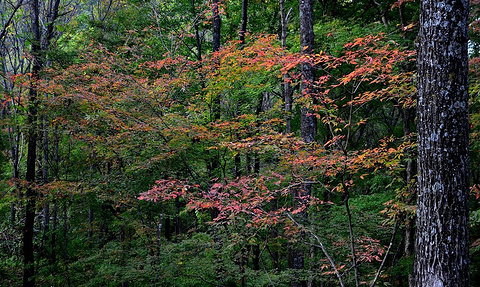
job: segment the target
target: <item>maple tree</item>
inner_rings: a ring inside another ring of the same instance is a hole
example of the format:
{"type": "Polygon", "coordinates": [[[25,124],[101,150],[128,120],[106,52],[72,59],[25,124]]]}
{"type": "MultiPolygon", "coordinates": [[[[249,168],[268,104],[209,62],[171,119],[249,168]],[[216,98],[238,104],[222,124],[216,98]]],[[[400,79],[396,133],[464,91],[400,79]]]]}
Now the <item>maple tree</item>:
{"type": "MultiPolygon", "coordinates": [[[[314,206],[322,202],[321,199],[304,196],[302,205],[294,207],[287,198],[291,197],[290,189],[294,187],[298,188],[304,184],[303,176],[312,172],[312,183],[325,184],[320,181],[316,182],[318,169],[328,177],[349,177],[363,169],[374,168],[376,164],[385,164],[392,168],[399,164],[399,157],[404,149],[410,147],[410,143],[400,147],[387,149],[387,140],[383,149],[371,149],[358,151],[351,153],[340,141],[350,134],[346,131],[349,125],[338,115],[327,113],[326,123],[334,134],[332,140],[325,143],[325,147],[319,146],[310,146],[284,135],[278,131],[272,130],[270,136],[264,137],[268,129],[264,129],[262,135],[227,144],[230,149],[240,152],[245,149],[252,149],[266,155],[273,148],[276,152],[278,161],[282,163],[281,172],[289,171],[287,175],[268,175],[264,178],[246,176],[209,185],[207,191],[201,191],[205,186],[200,183],[192,184],[185,180],[169,179],[158,181],[154,189],[142,195],[139,199],[160,200],[167,200],[180,197],[186,199],[188,209],[203,209],[218,208],[219,214],[214,220],[223,224],[232,220],[236,223],[242,213],[249,218],[246,222],[259,227],[271,226],[281,223],[291,223],[284,228],[297,230],[298,226],[293,225],[288,215],[306,211],[310,205],[314,206]],[[276,203],[283,202],[290,204],[271,209],[272,201],[276,203]],[[264,181],[274,181],[275,185],[268,187],[264,181]],[[344,128],[333,128],[340,125],[344,128]],[[306,152],[301,152],[304,147],[306,152]]],[[[333,78],[341,84],[329,83],[334,88],[344,85],[350,85],[350,81],[356,78],[375,83],[384,81],[399,84],[376,92],[366,92],[344,104],[349,108],[367,103],[375,99],[403,101],[393,96],[398,90],[410,89],[409,84],[413,74],[407,73],[390,77],[393,64],[384,63],[366,66],[359,55],[353,56],[348,51],[344,57],[329,57],[321,54],[308,60],[327,68],[336,68],[344,63],[349,64],[355,59],[360,59],[354,70],[342,78],[333,78]],[[388,70],[384,77],[379,77],[376,72],[382,75],[383,69],[388,70]]],[[[379,51],[368,45],[381,42],[381,38],[367,37],[345,46],[346,50],[360,45],[360,55],[366,57],[368,64],[387,59],[394,64],[400,58],[408,59],[414,54],[407,51],[402,53],[383,47],[379,51]],[[372,54],[379,58],[371,58],[372,54]]],[[[338,109],[328,107],[334,102],[325,92],[321,101],[323,105],[314,105],[315,109],[321,112],[328,110],[335,113],[338,109]]],[[[296,67],[295,62],[300,63],[306,59],[302,56],[288,56],[283,72],[296,67]]],[[[353,180],[340,180],[333,189],[340,194],[345,192],[346,187],[353,187],[353,180]]],[[[235,60],[242,59],[238,53],[250,53],[247,46],[244,50],[235,50],[235,60]]],[[[235,130],[242,129],[235,122],[223,127],[235,130]]],[[[265,67],[272,62],[262,63],[262,58],[257,55],[255,63],[261,62],[260,66],[265,67]]],[[[327,76],[318,81],[318,86],[325,85],[329,80],[327,76]]],[[[231,72],[232,63],[227,60],[229,75],[236,75],[231,72]]],[[[357,90],[362,83],[360,80],[353,89],[357,90]]],[[[411,100],[407,100],[404,105],[411,104],[411,100]]],[[[364,119],[358,125],[367,124],[364,119]]],[[[230,83],[235,81],[220,81],[230,83]]],[[[276,54],[280,56],[285,56],[281,53],[276,54]]],[[[218,70],[222,71],[222,65],[218,70]]],[[[330,192],[329,188],[325,187],[330,192]]]]}

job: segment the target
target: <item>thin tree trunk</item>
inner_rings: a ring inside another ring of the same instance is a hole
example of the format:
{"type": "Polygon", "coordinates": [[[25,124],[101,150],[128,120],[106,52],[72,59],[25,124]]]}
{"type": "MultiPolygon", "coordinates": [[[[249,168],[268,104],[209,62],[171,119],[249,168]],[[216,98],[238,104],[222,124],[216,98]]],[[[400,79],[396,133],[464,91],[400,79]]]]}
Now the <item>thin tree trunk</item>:
{"type": "Polygon", "coordinates": [[[91,242],[93,238],[93,229],[94,215],[94,211],[93,207],[90,207],[88,213],[88,226],[87,237],[89,242],[91,242]]]}
{"type": "MultiPolygon", "coordinates": [[[[302,54],[306,55],[313,53],[314,38],[313,25],[313,5],[312,0],[299,0],[300,26],[300,41],[302,54]]],[[[312,110],[304,106],[301,110],[301,136],[306,143],[310,143],[314,141],[316,130],[316,118],[312,110]]],[[[301,63],[301,90],[302,96],[315,98],[312,94],[312,86],[314,78],[313,66],[309,63],[301,63]]],[[[299,271],[304,268],[304,252],[300,248],[296,247],[290,250],[291,256],[290,267],[299,271]]],[[[301,187],[294,191],[298,204],[302,205],[306,204],[305,200],[302,200],[304,197],[310,195],[312,188],[311,184],[303,184],[301,187]]],[[[302,280],[293,280],[290,286],[306,286],[306,281],[302,280]]],[[[300,215],[304,217],[308,216],[304,211],[300,215]]]]}
{"type": "Polygon", "coordinates": [[[51,243],[51,252],[50,259],[51,259],[50,263],[52,263],[56,262],[56,234],[58,222],[58,206],[56,202],[54,202],[52,218],[52,223],[51,240],[50,245],[51,243]]]}
{"type": "Polygon", "coordinates": [[[241,23],[241,25],[239,33],[239,39],[242,46],[245,44],[245,36],[247,29],[247,25],[248,15],[247,11],[248,7],[248,0],[242,0],[241,23]]]}
{"type": "Polygon", "coordinates": [[[193,22],[194,27],[196,43],[197,52],[196,55],[198,61],[202,61],[202,43],[199,30],[199,24],[198,26],[199,20],[196,12],[195,1],[196,0],[192,0],[191,2],[193,17],[194,15],[194,24],[193,22]]]}
{"type": "Polygon", "coordinates": [[[251,156],[249,152],[247,152],[246,156],[245,165],[246,169],[245,167],[246,176],[247,175],[251,174],[252,171],[251,156]]]}
{"type": "MultiPolygon", "coordinates": [[[[19,131],[17,131],[15,136],[12,135],[13,131],[11,127],[8,127],[7,131],[8,131],[9,142],[10,146],[13,174],[12,178],[15,187],[14,192],[18,197],[19,189],[18,181],[19,177],[19,165],[22,151],[20,150],[23,145],[23,139],[21,144],[20,142],[23,137],[21,135],[23,134],[19,131]]],[[[11,213],[10,220],[13,227],[16,222],[16,216],[17,208],[15,202],[12,202],[11,207],[11,213]]],[[[16,109],[13,106],[12,109],[16,109]]]]}
{"type": "MultiPolygon", "coordinates": [[[[221,22],[221,18],[219,12],[219,0],[212,0],[212,14],[213,18],[212,22],[213,46],[213,52],[216,52],[220,50],[220,42],[221,22]]],[[[215,94],[210,104],[210,122],[215,122],[221,118],[220,94],[215,94]]],[[[211,152],[214,153],[207,163],[207,168],[209,177],[213,179],[215,170],[219,167],[219,158],[218,154],[214,151],[211,152]]],[[[218,212],[214,207],[211,211],[212,219],[218,215],[218,212]]]]}
{"type": "Polygon", "coordinates": [[[69,230],[68,223],[68,207],[67,202],[64,202],[63,211],[63,235],[64,239],[63,244],[63,256],[64,260],[67,260],[68,258],[68,228],[69,230]]]}
{"type": "MultiPolygon", "coordinates": [[[[19,166],[21,153],[20,148],[20,143],[21,133],[19,132],[18,131],[15,137],[12,136],[13,140],[11,149],[12,150],[13,176],[14,184],[15,188],[14,191],[18,197],[19,190],[19,187],[17,181],[19,178],[19,166]]],[[[15,225],[16,219],[16,207],[15,202],[12,202],[11,209],[11,222],[12,226],[15,225]]],[[[10,129],[8,129],[9,133],[9,139],[10,137],[10,129]]],[[[22,147],[23,145],[23,139],[22,141],[22,147]]]]}
{"type": "MultiPolygon", "coordinates": [[[[312,275],[308,277],[307,287],[313,287],[314,285],[314,276],[312,273],[312,275]]],[[[315,248],[312,246],[310,246],[310,261],[313,262],[315,257],[315,248]]]]}
{"type": "MultiPolygon", "coordinates": [[[[286,117],[285,116],[286,126],[286,132],[287,134],[291,133],[291,114],[290,116],[293,101],[291,87],[287,80],[289,75],[283,75],[283,96],[285,104],[285,108],[284,106],[286,117]]],[[[285,14],[285,0],[280,0],[281,27],[281,44],[283,49],[286,49],[287,31],[288,15],[289,13],[285,14]]]]}
{"type": "MultiPolygon", "coordinates": [[[[409,215],[404,218],[404,256],[408,258],[413,256],[414,250],[414,220],[411,219],[409,215]]],[[[409,197],[408,196],[406,204],[412,204],[414,191],[412,185],[414,160],[410,157],[412,156],[408,154],[406,156],[405,179],[407,186],[409,194],[413,195],[409,197]]],[[[408,136],[411,132],[410,123],[412,114],[410,108],[402,108],[402,112],[404,136],[408,136]]],[[[408,274],[408,286],[414,286],[415,283],[413,274],[408,274]]]]}
{"type": "MultiPolygon", "coordinates": [[[[58,221],[58,205],[55,199],[53,203],[52,226],[50,243],[51,247],[50,262],[51,264],[56,262],[56,240],[58,221]]],[[[54,164],[53,173],[55,178],[59,180],[59,167],[60,163],[59,142],[59,136],[58,131],[55,125],[54,132],[54,164]]]]}
{"type": "Polygon", "coordinates": [[[33,186],[35,183],[36,165],[37,133],[37,115],[38,109],[37,86],[36,82],[42,65],[41,63],[40,54],[41,49],[40,44],[41,39],[39,17],[39,5],[38,0],[32,0],[30,4],[33,38],[31,51],[33,58],[30,87],[29,92],[29,103],[27,119],[28,129],[28,145],[27,156],[26,179],[28,183],[26,194],[25,217],[25,223],[23,231],[23,243],[24,265],[23,286],[35,286],[35,281],[33,277],[35,273],[34,266],[34,247],[33,242],[36,199],[37,194],[33,186]]]}
{"type": "Polygon", "coordinates": [[[180,203],[178,197],[175,200],[176,211],[175,220],[175,233],[177,236],[179,235],[181,231],[180,222],[180,203]]]}
{"type": "MultiPolygon", "coordinates": [[[[213,0],[212,4],[213,22],[213,52],[218,52],[220,49],[221,18],[219,12],[219,0],[213,0]]],[[[216,94],[212,104],[212,111],[213,117],[212,121],[219,120],[221,118],[220,95],[216,94]]],[[[218,166],[218,159],[215,159],[215,165],[218,166]]]]}
{"type": "Polygon", "coordinates": [[[69,228],[68,223],[68,206],[67,201],[64,202],[63,211],[63,258],[66,271],[67,283],[68,286],[71,286],[70,279],[69,269],[68,254],[68,232],[69,228]]]}
{"type": "MultiPolygon", "coordinates": [[[[240,50],[241,48],[242,50],[245,44],[245,35],[247,27],[248,13],[247,15],[248,4],[248,0],[242,0],[242,12],[241,10],[242,16],[241,25],[239,31],[240,50]]],[[[236,154],[234,158],[234,177],[240,177],[241,175],[241,159],[239,154],[236,154]]],[[[237,109],[240,104],[240,102],[237,102],[237,109]]]]}
{"type": "MultiPolygon", "coordinates": [[[[314,40],[313,23],[313,13],[312,0],[300,0],[299,8],[300,12],[300,41],[302,54],[307,55],[313,53],[314,40]]],[[[301,110],[301,136],[306,143],[314,142],[315,138],[317,125],[315,116],[312,109],[310,109],[304,106],[301,110]]],[[[315,98],[313,94],[312,86],[314,79],[314,73],[312,64],[308,63],[302,63],[301,66],[301,91],[303,96],[312,98],[312,103],[315,104],[315,98]]]]}
{"type": "Polygon", "coordinates": [[[260,156],[257,151],[256,153],[255,151],[254,156],[254,173],[258,175],[260,172],[260,156]]]}
{"type": "Polygon", "coordinates": [[[245,247],[240,250],[240,256],[239,263],[241,278],[241,287],[246,287],[246,267],[248,263],[247,256],[248,249],[245,247]]]}
{"type": "Polygon", "coordinates": [[[157,244],[159,248],[161,244],[161,236],[163,224],[164,213],[160,214],[159,223],[158,222],[157,233],[157,244]]]}
{"type": "Polygon", "coordinates": [[[49,229],[50,227],[50,205],[49,203],[45,203],[43,211],[44,215],[43,228],[42,245],[45,249],[47,245],[48,235],[50,231],[49,229]]]}
{"type": "Polygon", "coordinates": [[[256,271],[260,270],[260,248],[259,244],[255,244],[252,246],[253,260],[253,270],[257,270],[256,271]]]}
{"type": "Polygon", "coordinates": [[[239,154],[236,154],[234,157],[234,177],[236,177],[236,178],[241,176],[241,158],[239,154]]]}
{"type": "Polygon", "coordinates": [[[166,216],[165,219],[165,236],[166,240],[171,241],[171,221],[170,216],[166,216]]]}
{"type": "Polygon", "coordinates": [[[219,0],[213,0],[212,2],[213,28],[213,33],[212,31],[213,37],[213,52],[215,52],[219,51],[220,47],[220,38],[221,24],[221,20],[219,12],[219,0]]]}
{"type": "MultiPolygon", "coordinates": [[[[43,152],[42,175],[42,180],[43,184],[47,184],[49,180],[48,179],[49,172],[48,167],[49,160],[48,155],[49,142],[48,139],[48,132],[46,126],[47,125],[46,116],[42,116],[42,121],[41,125],[43,130],[43,152]]],[[[44,215],[43,230],[42,243],[42,247],[46,249],[50,223],[50,206],[49,201],[45,202],[43,211],[44,215]]]]}

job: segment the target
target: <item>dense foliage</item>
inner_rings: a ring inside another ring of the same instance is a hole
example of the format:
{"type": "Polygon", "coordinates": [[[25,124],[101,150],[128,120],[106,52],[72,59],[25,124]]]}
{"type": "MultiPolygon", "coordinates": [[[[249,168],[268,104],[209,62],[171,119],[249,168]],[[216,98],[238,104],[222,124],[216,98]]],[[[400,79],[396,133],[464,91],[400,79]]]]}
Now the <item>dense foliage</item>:
{"type": "MultiPolygon", "coordinates": [[[[417,32],[418,4],[414,1],[316,1],[313,8],[315,43],[312,54],[302,53],[300,46],[298,2],[249,1],[246,39],[237,40],[243,19],[241,1],[219,0],[221,50],[213,52],[212,1],[101,0],[89,1],[44,1],[40,10],[41,46],[31,32],[32,9],[23,1],[0,1],[1,106],[0,125],[0,277],[2,286],[20,286],[24,271],[22,244],[28,203],[34,203],[33,241],[35,280],[37,286],[286,286],[298,283],[313,286],[354,286],[356,281],[364,285],[407,286],[413,267],[416,163],[415,107],[416,103],[414,40],[417,32]],[[307,107],[317,120],[315,142],[307,143],[301,138],[302,107],[307,107]],[[35,181],[27,180],[27,147],[33,131],[36,136],[35,181]],[[306,84],[301,75],[301,65],[312,65],[316,79],[306,84]],[[285,109],[286,95],[294,96],[292,109],[285,109]],[[41,59],[42,67],[38,74],[32,72],[33,64],[41,59]],[[301,256],[304,268],[297,269],[294,260],[301,256]],[[50,12],[55,3],[59,3],[56,19],[50,12]],[[286,16],[282,27],[280,3],[286,16]],[[287,32],[287,38],[282,40],[282,28],[287,32]]],[[[480,283],[480,206],[479,102],[480,66],[478,57],[478,3],[472,1],[471,50],[471,231],[472,285],[480,283]]]]}

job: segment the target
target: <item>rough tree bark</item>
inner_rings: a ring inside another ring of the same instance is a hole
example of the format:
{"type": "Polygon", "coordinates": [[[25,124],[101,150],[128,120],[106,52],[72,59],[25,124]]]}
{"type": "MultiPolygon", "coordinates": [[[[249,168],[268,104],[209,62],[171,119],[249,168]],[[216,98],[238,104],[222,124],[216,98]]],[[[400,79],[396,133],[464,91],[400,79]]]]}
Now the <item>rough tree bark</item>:
{"type": "Polygon", "coordinates": [[[468,265],[469,248],[468,235],[468,213],[469,169],[468,146],[469,142],[468,109],[468,85],[467,81],[468,63],[467,45],[468,37],[468,20],[469,0],[448,0],[444,1],[424,0],[421,4],[420,27],[418,38],[418,112],[417,116],[418,140],[418,194],[415,272],[416,286],[469,286],[468,265]]]}
{"type": "MultiPolygon", "coordinates": [[[[313,53],[314,40],[313,21],[313,11],[312,0],[300,0],[299,4],[300,18],[300,41],[302,54],[307,55],[313,53]]],[[[312,110],[302,106],[301,115],[301,135],[305,142],[308,143],[313,142],[316,132],[316,118],[312,110]]],[[[311,92],[311,88],[314,78],[313,66],[309,63],[303,63],[301,66],[302,81],[301,88],[302,95],[309,95],[311,92]]]]}

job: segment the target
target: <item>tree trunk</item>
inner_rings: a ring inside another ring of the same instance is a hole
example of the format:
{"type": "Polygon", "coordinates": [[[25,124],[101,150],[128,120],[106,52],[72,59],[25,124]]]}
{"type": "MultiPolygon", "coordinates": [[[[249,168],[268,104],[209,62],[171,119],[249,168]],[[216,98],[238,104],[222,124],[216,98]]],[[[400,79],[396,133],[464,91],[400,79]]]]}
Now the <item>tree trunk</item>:
{"type": "MultiPolygon", "coordinates": [[[[313,11],[312,0],[300,0],[299,4],[300,22],[300,41],[302,54],[307,55],[313,53],[314,38],[313,25],[313,11]]],[[[314,141],[316,130],[316,119],[313,114],[313,110],[304,106],[301,110],[301,136],[306,143],[310,143],[314,141]]],[[[302,96],[306,97],[311,96],[311,89],[314,78],[313,66],[309,63],[302,63],[301,68],[301,90],[302,96]]],[[[289,251],[291,259],[289,264],[291,268],[299,270],[304,268],[304,257],[303,250],[297,247],[296,247],[289,251]]],[[[299,205],[307,204],[301,198],[311,194],[312,184],[303,184],[301,187],[293,191],[299,205]]],[[[306,286],[306,281],[300,280],[293,280],[290,286],[306,286]]],[[[304,217],[308,216],[304,211],[300,215],[304,217]]]]}
{"type": "Polygon", "coordinates": [[[164,215],[162,212],[160,215],[159,222],[157,228],[157,244],[160,251],[161,242],[161,238],[163,223],[164,215]]]}
{"type": "MultiPolygon", "coordinates": [[[[348,186],[345,183],[344,185],[345,204],[348,221],[348,226],[350,238],[350,248],[352,259],[352,266],[354,270],[355,286],[358,287],[360,286],[359,273],[357,261],[357,258],[355,246],[355,236],[354,236],[352,220],[352,216],[349,203],[350,193],[348,186]]],[[[346,182],[342,179],[342,182],[344,183],[346,182]]]]}
{"type": "Polygon", "coordinates": [[[247,24],[248,16],[247,12],[248,6],[248,0],[242,0],[242,6],[241,17],[242,17],[240,30],[239,33],[239,39],[241,43],[242,47],[245,43],[245,36],[247,28],[247,24]]]}
{"type": "Polygon", "coordinates": [[[64,201],[63,212],[63,258],[64,262],[63,262],[65,269],[65,274],[67,282],[67,286],[71,286],[70,274],[69,272],[68,251],[68,232],[69,228],[68,223],[68,210],[69,204],[67,204],[67,201],[64,201]]]}
{"type": "Polygon", "coordinates": [[[165,219],[165,229],[164,227],[165,233],[165,237],[167,241],[171,241],[171,220],[170,216],[166,216],[165,219]]]}
{"type": "Polygon", "coordinates": [[[220,47],[220,39],[221,23],[221,19],[219,13],[219,0],[213,0],[212,5],[213,23],[213,32],[212,30],[213,38],[213,52],[215,52],[219,51],[220,47]]]}
{"type": "MultiPolygon", "coordinates": [[[[212,25],[213,47],[213,52],[219,51],[220,47],[221,18],[219,12],[219,0],[213,0],[212,5],[212,9],[213,21],[212,25]]],[[[221,118],[220,95],[216,94],[213,98],[210,104],[210,121],[215,122],[221,118]]],[[[213,178],[215,171],[219,165],[219,158],[215,151],[212,151],[213,154],[211,159],[207,163],[207,167],[209,178],[213,178]]],[[[216,212],[212,210],[212,220],[215,216],[216,212]]]]}
{"type": "MultiPolygon", "coordinates": [[[[48,163],[49,163],[48,152],[49,144],[47,126],[46,128],[47,122],[45,114],[41,120],[41,129],[43,129],[43,152],[42,175],[42,183],[47,185],[49,176],[48,163]]],[[[43,213],[44,215],[43,228],[42,245],[43,251],[47,256],[48,252],[47,243],[50,224],[50,205],[48,201],[44,203],[43,213]]]]}
{"type": "MultiPolygon", "coordinates": [[[[21,153],[20,145],[24,146],[23,145],[23,139],[20,144],[21,134],[19,130],[15,136],[11,135],[10,127],[8,131],[11,148],[11,154],[13,173],[12,180],[13,178],[15,188],[14,191],[16,193],[16,197],[18,198],[19,192],[19,186],[18,182],[19,176],[19,168],[21,153]]],[[[16,214],[17,208],[14,201],[11,205],[11,224],[13,227],[16,223],[16,214]]]]}
{"type": "MultiPolygon", "coordinates": [[[[47,243],[48,237],[50,230],[49,231],[50,225],[50,205],[47,201],[47,203],[45,203],[43,210],[44,215],[43,226],[42,245],[43,248],[47,249],[47,243]]],[[[45,250],[45,254],[47,254],[47,250],[45,250]]]]}
{"type": "MultiPolygon", "coordinates": [[[[404,256],[408,258],[414,255],[414,220],[412,220],[408,213],[403,219],[404,223],[404,256]]],[[[415,195],[415,190],[413,190],[412,180],[414,175],[414,160],[409,152],[405,157],[406,158],[405,177],[405,181],[408,189],[407,191],[409,195],[406,199],[406,204],[410,205],[413,203],[413,199],[415,195]]],[[[412,111],[410,107],[401,109],[403,121],[403,126],[404,136],[408,136],[411,132],[410,124],[412,117],[412,111]]],[[[410,273],[408,276],[408,286],[414,286],[414,276],[410,273]]]]}
{"type": "Polygon", "coordinates": [[[191,3],[192,9],[192,13],[194,17],[194,24],[193,22],[194,27],[196,43],[197,52],[196,55],[198,61],[202,61],[202,40],[200,36],[199,27],[199,22],[196,10],[195,1],[196,0],[192,0],[191,3]]]}
{"type": "Polygon", "coordinates": [[[68,258],[68,228],[69,230],[68,223],[68,206],[66,201],[64,202],[63,211],[63,240],[64,238],[63,245],[63,259],[66,261],[68,258]]]}
{"type": "MultiPolygon", "coordinates": [[[[284,107],[286,115],[285,122],[286,120],[286,128],[285,132],[288,134],[291,133],[291,115],[290,115],[292,107],[292,103],[293,103],[291,87],[287,80],[289,75],[283,75],[283,96],[285,104],[285,107],[284,107]]],[[[286,48],[287,28],[288,16],[285,12],[285,0],[280,0],[281,27],[281,44],[283,49],[287,49],[286,48]]]]}
{"type": "Polygon", "coordinates": [[[56,237],[58,218],[58,206],[56,202],[54,202],[53,213],[52,218],[53,216],[52,224],[51,239],[50,243],[51,247],[50,262],[52,264],[56,262],[56,237]]]}
{"type": "Polygon", "coordinates": [[[418,39],[418,112],[417,116],[418,140],[418,194],[415,271],[416,286],[469,286],[468,259],[469,254],[468,219],[469,166],[468,150],[469,140],[468,111],[468,55],[467,51],[468,33],[468,18],[469,2],[465,0],[447,0],[442,2],[431,0],[426,0],[421,2],[420,29],[418,39]]]}
{"type": "MultiPolygon", "coordinates": [[[[314,40],[313,23],[313,13],[312,0],[300,0],[299,8],[300,14],[300,41],[302,54],[308,55],[313,53],[314,40]]],[[[301,135],[305,142],[308,143],[313,142],[316,132],[316,118],[313,112],[313,110],[306,107],[302,107],[301,114],[301,135]]],[[[309,63],[302,63],[301,68],[302,79],[301,88],[302,96],[313,96],[311,87],[314,80],[314,75],[313,66],[309,63]]],[[[313,99],[312,99],[315,104],[314,97],[313,99]]]]}
{"type": "Polygon", "coordinates": [[[92,206],[89,208],[88,215],[88,224],[87,237],[89,242],[92,242],[93,236],[93,228],[94,216],[94,210],[92,206]]]}
{"type": "MultiPolygon", "coordinates": [[[[175,216],[175,235],[178,237],[181,231],[180,222],[180,203],[178,197],[175,200],[176,215],[175,216]]],[[[214,219],[212,214],[212,220],[214,219]]],[[[177,241],[178,238],[176,238],[177,241]]],[[[212,212],[213,214],[213,211],[212,212]]],[[[218,214],[217,215],[218,217],[218,214]]]]}
{"type": "Polygon", "coordinates": [[[35,286],[35,282],[33,277],[35,272],[34,267],[34,246],[33,242],[36,198],[36,192],[33,186],[35,182],[36,167],[37,131],[37,112],[38,108],[37,87],[36,81],[37,81],[39,72],[42,66],[40,58],[41,46],[40,48],[41,38],[39,16],[39,5],[38,0],[32,0],[30,4],[33,38],[31,51],[32,57],[32,63],[31,80],[29,92],[29,103],[27,119],[28,129],[28,144],[27,155],[26,180],[29,184],[26,191],[26,198],[27,202],[25,206],[25,223],[23,231],[23,243],[24,265],[23,286],[35,286]]]}

